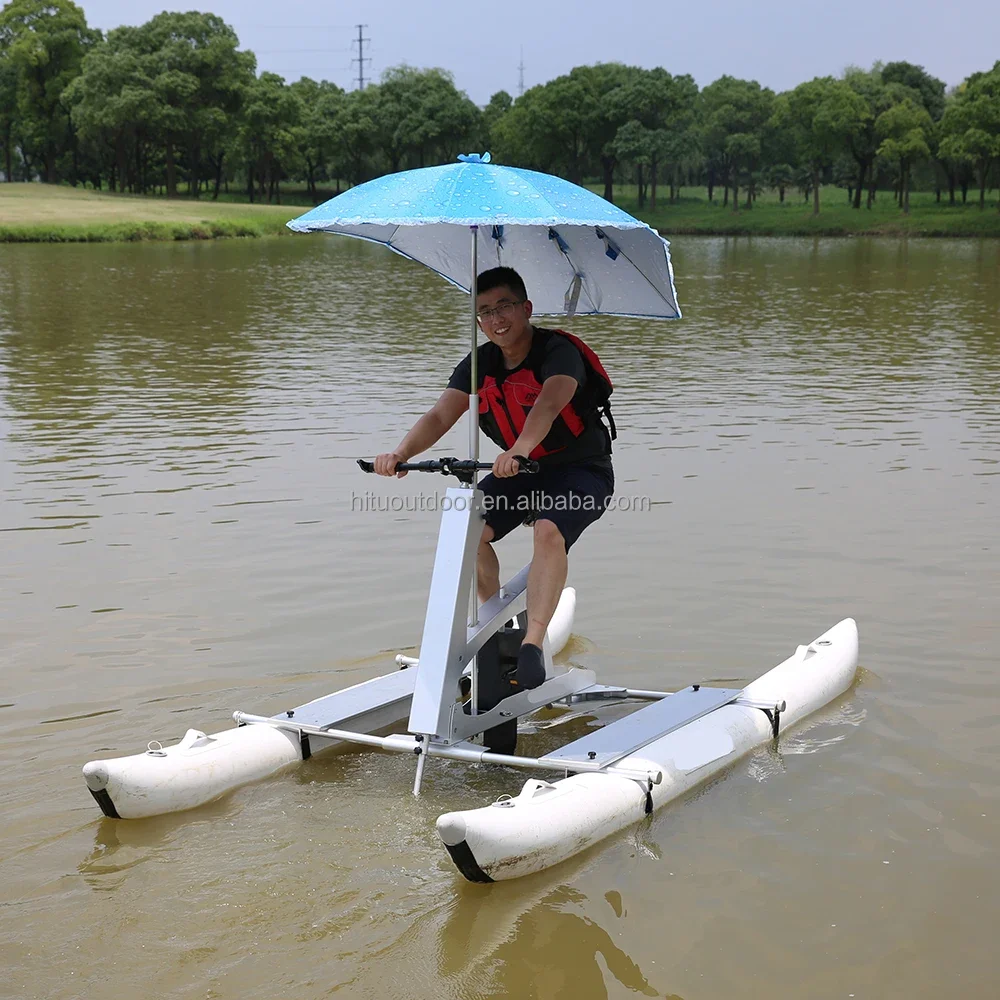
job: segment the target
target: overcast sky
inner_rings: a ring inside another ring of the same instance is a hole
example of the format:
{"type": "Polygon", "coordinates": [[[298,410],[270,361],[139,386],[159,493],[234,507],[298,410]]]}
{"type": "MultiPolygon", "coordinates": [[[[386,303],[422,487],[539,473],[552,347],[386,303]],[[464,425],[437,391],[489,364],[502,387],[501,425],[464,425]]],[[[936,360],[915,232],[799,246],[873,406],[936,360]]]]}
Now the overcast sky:
{"type": "Polygon", "coordinates": [[[952,86],[974,71],[989,69],[1000,57],[1000,1],[978,0],[953,6],[930,0],[843,0],[829,4],[797,4],[782,0],[725,0],[680,4],[666,0],[467,0],[368,0],[364,2],[232,0],[180,1],[175,5],[159,0],[83,0],[89,25],[106,30],[122,24],[140,24],[164,9],[198,9],[219,14],[236,30],[242,45],[258,54],[258,69],[279,73],[289,81],[305,76],[332,81],[349,90],[357,86],[357,23],[365,23],[366,80],[397,64],[445,68],[476,103],[483,104],[501,88],[517,96],[522,48],[526,88],[560,75],[576,65],[615,61],[691,74],[702,87],[726,72],[782,91],[814,76],[837,75],[850,63],[868,68],[874,61],[906,60],[922,66],[952,86]]]}

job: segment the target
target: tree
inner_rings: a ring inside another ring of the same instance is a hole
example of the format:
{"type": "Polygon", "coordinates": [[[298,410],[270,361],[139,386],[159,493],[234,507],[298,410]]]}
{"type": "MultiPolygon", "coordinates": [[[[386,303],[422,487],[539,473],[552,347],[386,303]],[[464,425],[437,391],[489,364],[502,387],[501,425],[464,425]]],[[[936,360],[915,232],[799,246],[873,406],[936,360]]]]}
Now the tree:
{"type": "Polygon", "coordinates": [[[796,137],[800,163],[810,171],[813,196],[813,215],[820,213],[820,189],[822,172],[832,164],[838,153],[847,149],[851,139],[870,113],[865,101],[844,82],[827,77],[812,80],[800,85],[783,97],[780,115],[786,116],[796,137]]]}
{"type": "Polygon", "coordinates": [[[613,200],[614,169],[617,163],[614,142],[619,127],[628,120],[613,93],[641,71],[616,63],[574,68],[570,73],[528,90],[496,123],[494,134],[500,159],[504,162],[559,174],[579,184],[587,172],[599,170],[604,180],[604,198],[613,200]]]}
{"type": "MultiPolygon", "coordinates": [[[[844,81],[866,104],[865,114],[848,137],[848,149],[857,167],[857,178],[854,190],[853,208],[860,209],[861,193],[872,174],[880,143],[875,127],[876,117],[891,104],[882,75],[882,66],[877,64],[869,71],[850,66],[844,73],[844,81]]],[[[871,208],[873,186],[870,186],[866,207],[871,208]]]]}
{"type": "Polygon", "coordinates": [[[239,141],[247,171],[248,195],[252,203],[254,196],[254,180],[258,183],[259,194],[262,198],[266,189],[269,204],[275,197],[280,205],[280,181],[284,173],[293,165],[298,147],[298,128],[303,114],[302,101],[278,74],[265,72],[249,87],[241,118],[239,141]]]}
{"type": "Polygon", "coordinates": [[[9,182],[13,181],[13,140],[16,121],[17,81],[17,72],[7,50],[0,50],[0,142],[3,152],[3,165],[5,180],[9,182]]]}
{"type": "MultiPolygon", "coordinates": [[[[727,137],[724,146],[725,153],[731,165],[733,180],[733,212],[737,212],[739,208],[738,192],[742,173],[752,174],[761,154],[761,141],[759,136],[749,132],[739,132],[727,137]]],[[[747,207],[752,207],[752,196],[748,186],[748,194],[747,207]]]]}
{"type": "Polygon", "coordinates": [[[945,82],[927,73],[924,68],[904,61],[886,63],[881,70],[881,79],[884,84],[899,84],[913,91],[916,99],[925,109],[933,121],[939,121],[945,109],[945,82]]]}
{"type": "Polygon", "coordinates": [[[498,122],[509,112],[513,104],[513,100],[510,94],[503,89],[492,95],[488,104],[483,110],[481,121],[485,149],[492,149],[494,145],[494,131],[498,122]]]}
{"type": "Polygon", "coordinates": [[[665,69],[636,70],[631,78],[608,92],[604,102],[607,114],[614,121],[621,121],[609,149],[615,159],[632,160],[637,166],[639,186],[639,207],[645,203],[645,188],[643,182],[643,168],[648,164],[652,209],[656,207],[658,177],[662,166],[688,157],[697,145],[693,129],[697,87],[690,75],[674,78],[665,69]]]}
{"type": "Polygon", "coordinates": [[[318,83],[309,78],[302,78],[290,85],[290,90],[300,99],[302,110],[301,121],[297,131],[298,151],[305,166],[307,186],[314,203],[319,201],[315,183],[318,172],[322,171],[333,155],[336,136],[337,120],[343,111],[345,94],[343,90],[335,84],[325,81],[318,83]]]}
{"type": "Polygon", "coordinates": [[[459,147],[477,135],[480,129],[480,111],[464,92],[458,91],[450,73],[440,69],[420,70],[404,65],[386,70],[377,91],[378,99],[374,106],[375,121],[378,128],[378,144],[388,161],[391,172],[398,171],[406,158],[419,167],[439,158],[451,159],[460,151],[459,147]]]}
{"type": "Polygon", "coordinates": [[[976,172],[980,189],[979,209],[984,209],[987,180],[992,163],[1000,161],[1000,60],[990,72],[973,74],[964,82],[954,100],[946,109],[941,125],[944,136],[941,143],[942,154],[959,162],[969,164],[976,172]]]}
{"type": "Polygon", "coordinates": [[[478,138],[482,130],[482,113],[466,94],[456,88],[451,73],[436,69],[425,71],[421,78],[418,93],[420,119],[412,135],[416,154],[416,167],[424,166],[428,161],[445,162],[453,161],[462,149],[478,138]]]}
{"type": "Polygon", "coordinates": [[[176,155],[179,149],[187,156],[190,189],[196,196],[200,191],[202,153],[208,149],[218,154],[230,138],[233,124],[254,80],[255,58],[251,52],[238,52],[239,40],[233,29],[215,14],[165,12],[157,15],[139,29],[139,41],[152,64],[153,88],[160,101],[158,120],[160,136],[165,148],[167,196],[176,196],[176,155]]]}
{"type": "Polygon", "coordinates": [[[775,98],[772,115],[763,133],[761,159],[764,166],[762,173],[762,181],[766,186],[778,190],[780,202],[784,204],[786,190],[794,185],[794,166],[797,162],[798,156],[796,135],[787,116],[779,113],[785,106],[785,99],[782,94],[775,98]]]}
{"type": "Polygon", "coordinates": [[[770,166],[765,172],[765,183],[770,187],[779,191],[779,202],[784,204],[786,189],[794,183],[795,172],[792,166],[786,162],[781,162],[770,166]]]}
{"type": "Polygon", "coordinates": [[[727,184],[724,205],[728,203],[730,182],[733,189],[734,211],[738,210],[738,194],[741,171],[754,169],[761,152],[763,138],[774,108],[774,93],[755,81],[741,80],[724,75],[701,91],[702,134],[701,139],[708,161],[710,190],[714,179],[712,175],[718,171],[727,184]]]}
{"type": "Polygon", "coordinates": [[[376,147],[378,128],[376,124],[376,112],[379,99],[378,84],[365,89],[348,92],[345,96],[342,110],[334,122],[333,137],[334,145],[333,168],[337,176],[343,176],[352,184],[356,185],[368,178],[371,165],[371,159],[376,147]]]}
{"type": "Polygon", "coordinates": [[[879,154],[896,161],[899,166],[900,190],[900,204],[905,215],[909,213],[909,173],[913,164],[930,156],[928,137],[933,125],[930,115],[924,107],[907,97],[882,113],[876,121],[876,130],[882,141],[879,148],[879,154]]]}
{"type": "Polygon", "coordinates": [[[66,88],[66,100],[72,108],[72,118],[81,140],[91,148],[95,161],[109,174],[109,187],[142,191],[146,189],[134,166],[142,158],[139,148],[143,134],[151,134],[158,112],[158,102],[146,64],[133,42],[136,28],[119,28],[109,33],[108,38],[95,46],[83,61],[81,74],[66,88]]]}
{"type": "MultiPolygon", "coordinates": [[[[671,205],[675,202],[683,170],[699,159],[701,151],[701,136],[697,116],[698,88],[693,78],[687,74],[673,77],[673,91],[669,114],[665,118],[654,139],[658,161],[669,176],[671,205]]],[[[656,208],[656,174],[654,170],[652,196],[652,208],[656,208]]]]}
{"type": "Polygon", "coordinates": [[[611,151],[617,161],[632,162],[637,168],[637,203],[640,210],[645,206],[646,189],[643,179],[643,167],[651,162],[653,151],[653,133],[636,120],[631,119],[619,128],[611,145],[611,151]]]}
{"type": "Polygon", "coordinates": [[[57,179],[56,164],[59,154],[71,146],[73,140],[68,107],[63,101],[63,91],[78,73],[86,50],[99,39],[100,33],[89,29],[82,9],[69,0],[11,0],[0,12],[0,50],[9,61],[7,73],[13,70],[17,117],[23,145],[43,161],[45,181],[53,184],[57,179]]]}

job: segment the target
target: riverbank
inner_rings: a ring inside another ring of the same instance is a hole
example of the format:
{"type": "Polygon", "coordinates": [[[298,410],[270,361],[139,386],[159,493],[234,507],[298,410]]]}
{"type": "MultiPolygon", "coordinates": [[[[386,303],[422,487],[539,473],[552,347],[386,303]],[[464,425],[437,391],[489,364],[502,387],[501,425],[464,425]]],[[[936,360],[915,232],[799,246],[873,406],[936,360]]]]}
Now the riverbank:
{"type": "MultiPolygon", "coordinates": [[[[32,183],[28,184],[0,184],[0,242],[115,242],[156,240],[165,241],[286,235],[285,223],[308,208],[310,202],[303,189],[288,189],[283,205],[258,205],[233,200],[237,194],[221,200],[132,196],[32,183]]],[[[880,192],[872,209],[851,209],[844,190],[829,186],[821,191],[821,215],[813,216],[811,200],[807,203],[798,192],[787,192],[784,204],[774,192],[761,193],[752,209],[723,207],[720,194],[710,203],[704,189],[688,189],[674,205],[668,204],[663,187],[655,212],[647,202],[640,210],[635,185],[618,185],[615,189],[616,204],[670,237],[693,235],[946,237],[1000,237],[1000,215],[994,195],[980,211],[977,197],[966,204],[937,203],[932,193],[914,192],[909,216],[901,214],[889,192],[880,192]]]]}
{"type": "Polygon", "coordinates": [[[854,209],[847,202],[847,191],[830,185],[821,190],[821,210],[818,216],[813,215],[811,198],[807,203],[798,191],[787,191],[783,204],[776,192],[764,192],[755,200],[752,210],[745,207],[746,192],[741,192],[741,210],[733,213],[731,204],[723,208],[721,191],[717,188],[715,202],[709,203],[705,189],[685,189],[682,197],[672,206],[667,201],[668,190],[660,188],[657,210],[650,209],[649,202],[640,210],[635,185],[615,187],[615,202],[626,211],[645,221],[668,237],[684,235],[837,236],[930,237],[1000,237],[1000,214],[995,193],[988,197],[984,210],[978,208],[978,192],[970,192],[968,204],[949,205],[945,191],[939,204],[933,192],[911,193],[910,214],[904,215],[896,204],[891,192],[880,191],[871,209],[854,209]]]}
{"type": "Polygon", "coordinates": [[[266,236],[284,233],[287,220],[303,210],[294,206],[253,205],[209,200],[150,198],[31,183],[0,184],[0,242],[114,242],[156,240],[164,241],[266,236]]]}

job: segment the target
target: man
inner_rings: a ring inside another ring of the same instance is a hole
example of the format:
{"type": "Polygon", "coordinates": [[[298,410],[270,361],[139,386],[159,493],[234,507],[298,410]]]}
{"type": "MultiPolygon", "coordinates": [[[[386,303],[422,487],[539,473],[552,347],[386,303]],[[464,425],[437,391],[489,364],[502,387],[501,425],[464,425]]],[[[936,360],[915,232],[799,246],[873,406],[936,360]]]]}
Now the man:
{"type": "MultiPolygon", "coordinates": [[[[479,325],[489,341],[477,349],[480,428],[503,449],[479,487],[484,493],[485,525],[478,550],[477,585],[481,603],[498,593],[500,587],[499,562],[492,545],[522,523],[534,524],[533,556],[527,583],[527,627],[520,647],[516,674],[510,681],[512,689],[538,687],[546,678],[541,644],[567,579],[567,552],[586,527],[601,516],[614,490],[610,434],[602,423],[594,397],[597,375],[571,340],[557,332],[531,325],[532,305],[520,275],[512,268],[498,267],[479,274],[476,305],[479,325]],[[517,475],[519,455],[538,460],[541,469],[535,475],[517,475]]],[[[376,456],[375,471],[383,476],[399,475],[395,467],[434,445],[469,409],[471,353],[455,368],[447,387],[433,407],[418,420],[394,451],[376,456]]]]}

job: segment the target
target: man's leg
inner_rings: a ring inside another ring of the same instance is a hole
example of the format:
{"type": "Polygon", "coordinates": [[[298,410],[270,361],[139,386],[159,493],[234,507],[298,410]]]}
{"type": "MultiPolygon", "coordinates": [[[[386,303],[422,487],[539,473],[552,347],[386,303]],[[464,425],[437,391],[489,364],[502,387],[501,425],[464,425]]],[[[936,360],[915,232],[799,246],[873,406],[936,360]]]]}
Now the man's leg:
{"type": "Polygon", "coordinates": [[[484,528],[479,545],[477,561],[477,586],[479,602],[483,603],[498,593],[500,588],[500,569],[498,557],[491,543],[495,536],[494,529],[488,523],[484,528]]]}
{"type": "Polygon", "coordinates": [[[560,530],[552,520],[540,519],[534,522],[534,550],[527,583],[527,627],[523,642],[541,647],[548,626],[562,593],[567,577],[568,561],[565,540],[560,530]]]}
{"type": "Polygon", "coordinates": [[[478,485],[482,491],[486,521],[479,544],[477,558],[477,592],[481,603],[496,595],[500,589],[500,569],[498,557],[491,543],[504,537],[522,523],[527,509],[521,505],[521,498],[528,488],[524,481],[531,477],[511,477],[499,479],[489,474],[478,485]]]}
{"type": "Polygon", "coordinates": [[[543,644],[547,628],[560,598],[566,579],[568,566],[566,543],[561,530],[552,520],[538,518],[534,525],[534,543],[533,556],[527,582],[527,628],[519,651],[515,685],[529,689],[539,686],[545,679],[543,644]]]}
{"type": "Polygon", "coordinates": [[[567,467],[558,470],[558,481],[547,486],[554,502],[545,515],[536,520],[534,530],[534,553],[527,585],[528,624],[518,660],[517,679],[522,688],[536,687],[545,680],[545,671],[542,645],[547,628],[556,608],[566,581],[568,564],[567,553],[585,528],[601,516],[613,491],[613,474],[609,468],[606,473],[583,467],[567,467]]]}

